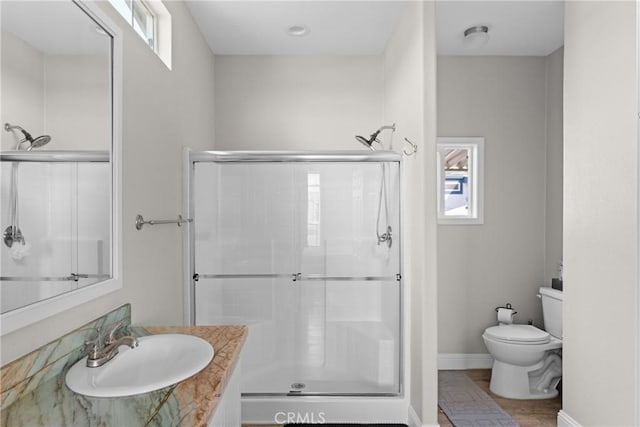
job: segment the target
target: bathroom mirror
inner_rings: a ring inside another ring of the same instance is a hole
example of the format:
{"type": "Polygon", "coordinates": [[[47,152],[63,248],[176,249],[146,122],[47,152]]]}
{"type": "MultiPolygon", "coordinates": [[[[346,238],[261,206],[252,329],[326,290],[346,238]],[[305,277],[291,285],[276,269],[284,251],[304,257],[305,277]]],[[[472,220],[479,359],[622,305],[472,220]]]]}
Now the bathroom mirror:
{"type": "Polygon", "coordinates": [[[121,58],[121,35],[119,30],[94,3],[67,0],[63,1],[0,1],[1,32],[0,115],[1,130],[0,295],[1,330],[4,334],[90,300],[121,287],[119,254],[120,216],[119,190],[121,58]]]}

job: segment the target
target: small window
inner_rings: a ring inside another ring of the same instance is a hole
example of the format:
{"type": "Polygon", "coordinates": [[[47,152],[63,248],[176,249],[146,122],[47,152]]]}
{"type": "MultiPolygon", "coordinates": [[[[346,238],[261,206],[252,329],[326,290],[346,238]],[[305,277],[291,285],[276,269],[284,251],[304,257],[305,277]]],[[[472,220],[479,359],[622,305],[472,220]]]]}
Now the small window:
{"type": "Polygon", "coordinates": [[[156,38],[156,21],[155,16],[144,2],[140,0],[109,0],[113,6],[125,19],[155,52],[156,38]]]}
{"type": "Polygon", "coordinates": [[[145,3],[141,1],[133,1],[133,7],[132,26],[136,31],[147,43],[155,52],[156,28],[156,19],[153,13],[149,9],[145,3]]]}
{"type": "Polygon", "coordinates": [[[437,142],[438,180],[438,224],[483,224],[483,170],[484,138],[478,137],[440,137],[437,142]]]}
{"type": "Polygon", "coordinates": [[[171,70],[171,16],[161,0],[109,0],[110,4],[118,11],[132,28],[158,56],[165,64],[171,70]]]}

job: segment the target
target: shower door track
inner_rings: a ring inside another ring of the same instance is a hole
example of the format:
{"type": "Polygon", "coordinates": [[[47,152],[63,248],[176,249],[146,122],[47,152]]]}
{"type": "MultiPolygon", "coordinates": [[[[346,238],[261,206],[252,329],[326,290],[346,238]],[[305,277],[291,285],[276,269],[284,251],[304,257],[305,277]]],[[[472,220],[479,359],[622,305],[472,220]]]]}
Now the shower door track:
{"type": "Polygon", "coordinates": [[[394,393],[340,393],[318,392],[290,392],[286,393],[241,393],[241,397],[254,398],[277,398],[288,397],[307,398],[311,399],[315,398],[334,397],[353,397],[357,398],[364,397],[378,398],[383,397],[394,397],[396,398],[400,396],[400,392],[394,393]]]}

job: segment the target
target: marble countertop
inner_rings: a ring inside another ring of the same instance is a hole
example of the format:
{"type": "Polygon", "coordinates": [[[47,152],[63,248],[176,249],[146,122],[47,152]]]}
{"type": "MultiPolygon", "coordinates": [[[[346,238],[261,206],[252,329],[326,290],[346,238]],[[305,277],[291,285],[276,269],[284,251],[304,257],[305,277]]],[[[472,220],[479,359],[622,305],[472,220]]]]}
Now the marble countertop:
{"type": "Polygon", "coordinates": [[[172,326],[170,327],[129,327],[129,332],[136,336],[166,333],[180,333],[198,336],[211,343],[215,353],[213,360],[206,368],[194,376],[184,381],[157,391],[140,395],[121,398],[93,398],[75,394],[66,387],[64,380],[68,366],[50,379],[39,382],[33,390],[25,390],[8,405],[3,407],[0,422],[1,426],[75,426],[206,426],[208,421],[215,413],[217,405],[234,370],[248,331],[246,326],[196,326],[190,327],[172,326]]]}

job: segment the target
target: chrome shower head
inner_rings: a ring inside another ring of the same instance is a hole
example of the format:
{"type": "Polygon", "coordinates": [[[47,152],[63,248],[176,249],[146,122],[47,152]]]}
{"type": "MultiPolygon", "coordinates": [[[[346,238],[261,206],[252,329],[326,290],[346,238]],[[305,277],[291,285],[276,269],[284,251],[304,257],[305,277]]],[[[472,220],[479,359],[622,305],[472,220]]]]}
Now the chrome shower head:
{"type": "Polygon", "coordinates": [[[355,137],[357,141],[358,141],[364,145],[368,148],[373,151],[375,151],[375,149],[372,144],[374,140],[375,139],[371,139],[369,140],[361,136],[358,135],[355,137]]]}
{"type": "Polygon", "coordinates": [[[21,127],[17,125],[12,125],[6,122],[4,126],[5,131],[9,132],[15,130],[19,130],[23,134],[24,138],[18,141],[16,145],[15,149],[18,150],[21,143],[29,141],[30,145],[27,149],[28,152],[34,148],[38,148],[43,146],[50,142],[51,138],[49,135],[45,135],[39,136],[34,139],[31,134],[21,127]]]}
{"type": "Polygon", "coordinates": [[[390,129],[395,132],[395,123],[392,125],[386,125],[381,127],[372,134],[368,140],[362,136],[356,134],[355,139],[364,145],[371,150],[375,151],[373,144],[375,142],[382,144],[377,138],[381,131],[386,129],[390,129]]]}
{"type": "Polygon", "coordinates": [[[30,140],[31,144],[27,149],[27,151],[31,151],[33,148],[37,148],[41,147],[45,145],[51,141],[51,137],[48,135],[42,135],[30,140]]]}

